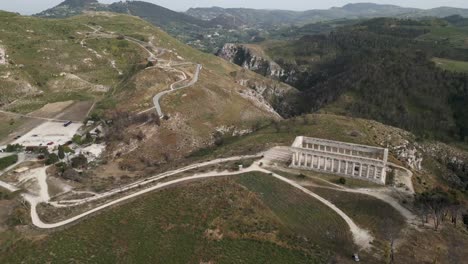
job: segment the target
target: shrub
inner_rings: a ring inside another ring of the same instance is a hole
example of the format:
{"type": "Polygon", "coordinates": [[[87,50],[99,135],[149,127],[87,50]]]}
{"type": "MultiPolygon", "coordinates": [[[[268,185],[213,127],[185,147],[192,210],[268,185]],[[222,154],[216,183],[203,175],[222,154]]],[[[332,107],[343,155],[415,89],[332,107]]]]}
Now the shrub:
{"type": "Polygon", "coordinates": [[[87,159],[84,155],[80,155],[71,159],[71,166],[74,168],[83,168],[87,166],[87,159]]]}
{"type": "Polygon", "coordinates": [[[345,185],[346,183],[346,179],[342,177],[339,179],[339,184],[345,185]]]}
{"type": "Polygon", "coordinates": [[[82,143],[82,138],[81,136],[76,134],[76,135],[73,136],[72,141],[74,143],[78,145],[81,145],[82,143]]]}

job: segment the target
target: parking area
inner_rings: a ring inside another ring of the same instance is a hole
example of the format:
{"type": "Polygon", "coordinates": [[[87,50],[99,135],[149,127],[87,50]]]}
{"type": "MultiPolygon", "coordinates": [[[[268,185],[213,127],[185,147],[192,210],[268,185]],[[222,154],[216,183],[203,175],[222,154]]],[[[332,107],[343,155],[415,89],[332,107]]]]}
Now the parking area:
{"type": "Polygon", "coordinates": [[[59,145],[64,144],[68,141],[70,141],[75,134],[82,125],[81,123],[75,122],[65,127],[63,122],[52,122],[48,121],[36,127],[24,135],[14,141],[12,144],[20,144],[26,146],[48,146],[52,148],[59,145]]]}

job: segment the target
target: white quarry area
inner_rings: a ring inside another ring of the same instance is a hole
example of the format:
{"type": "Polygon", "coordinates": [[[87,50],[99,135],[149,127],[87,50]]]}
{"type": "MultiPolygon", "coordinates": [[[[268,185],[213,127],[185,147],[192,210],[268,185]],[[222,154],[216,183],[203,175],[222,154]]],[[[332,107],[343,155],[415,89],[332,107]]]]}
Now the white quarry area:
{"type": "Polygon", "coordinates": [[[7,56],[5,48],[4,49],[1,45],[0,47],[0,65],[4,65],[7,64],[7,56]]]}
{"type": "Polygon", "coordinates": [[[20,144],[24,146],[47,146],[47,144],[53,142],[53,144],[49,145],[49,148],[53,148],[56,146],[64,144],[72,139],[82,125],[81,123],[73,123],[66,127],[64,127],[64,122],[56,122],[48,121],[36,127],[23,136],[12,143],[13,144],[20,144]]]}

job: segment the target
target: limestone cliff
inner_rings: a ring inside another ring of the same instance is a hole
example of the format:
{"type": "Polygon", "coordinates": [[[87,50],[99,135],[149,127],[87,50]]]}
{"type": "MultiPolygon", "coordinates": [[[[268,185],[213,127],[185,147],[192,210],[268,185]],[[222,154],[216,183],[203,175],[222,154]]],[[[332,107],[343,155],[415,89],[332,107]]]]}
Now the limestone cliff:
{"type": "Polygon", "coordinates": [[[224,47],[218,51],[217,56],[218,56],[233,63],[262,75],[279,80],[286,78],[286,73],[284,69],[279,65],[275,62],[271,60],[264,54],[260,50],[253,48],[253,45],[233,44],[229,43],[224,45],[224,47]]]}
{"type": "Polygon", "coordinates": [[[252,90],[249,96],[254,97],[259,101],[266,105],[270,105],[275,111],[283,117],[290,117],[294,115],[295,104],[297,103],[299,96],[299,91],[296,89],[286,84],[279,81],[264,78],[260,78],[250,71],[244,69],[239,71],[230,73],[237,83],[252,90]]]}

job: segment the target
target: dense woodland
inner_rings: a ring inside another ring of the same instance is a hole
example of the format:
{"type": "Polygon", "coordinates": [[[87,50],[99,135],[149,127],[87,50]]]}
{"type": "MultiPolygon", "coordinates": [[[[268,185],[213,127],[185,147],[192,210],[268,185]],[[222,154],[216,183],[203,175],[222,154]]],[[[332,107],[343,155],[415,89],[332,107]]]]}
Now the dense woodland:
{"type": "Polygon", "coordinates": [[[327,34],[305,36],[298,40],[282,46],[275,46],[268,51],[276,61],[290,73],[283,80],[300,89],[304,95],[300,104],[297,108],[297,113],[316,111],[330,104],[339,111],[355,116],[373,119],[412,131],[423,137],[434,137],[442,139],[468,140],[468,75],[440,69],[431,59],[437,57],[468,61],[468,50],[441,43],[418,40],[420,36],[427,33],[433,21],[415,21],[378,18],[354,25],[343,27],[327,34]],[[342,95],[346,95],[347,100],[342,100],[342,95]]]}

